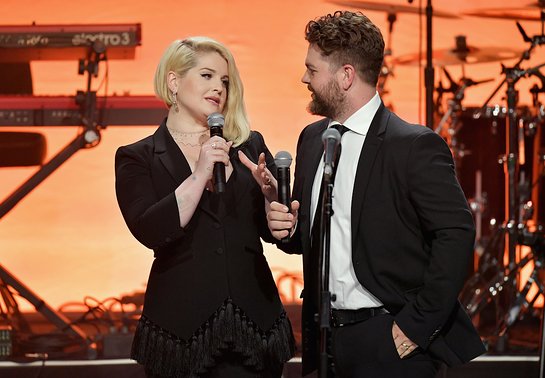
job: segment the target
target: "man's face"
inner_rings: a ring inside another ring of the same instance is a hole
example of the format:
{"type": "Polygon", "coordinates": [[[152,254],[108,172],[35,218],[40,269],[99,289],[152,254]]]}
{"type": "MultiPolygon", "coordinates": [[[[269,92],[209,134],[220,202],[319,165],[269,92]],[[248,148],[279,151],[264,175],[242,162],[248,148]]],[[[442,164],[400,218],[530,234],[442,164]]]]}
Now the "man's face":
{"type": "Polygon", "coordinates": [[[301,80],[306,84],[311,93],[312,100],[309,104],[308,109],[311,114],[319,115],[334,119],[341,113],[344,105],[345,96],[340,87],[337,74],[339,70],[332,68],[328,58],[322,55],[320,49],[314,45],[309,45],[307,55],[305,60],[306,70],[304,75],[301,80]]]}

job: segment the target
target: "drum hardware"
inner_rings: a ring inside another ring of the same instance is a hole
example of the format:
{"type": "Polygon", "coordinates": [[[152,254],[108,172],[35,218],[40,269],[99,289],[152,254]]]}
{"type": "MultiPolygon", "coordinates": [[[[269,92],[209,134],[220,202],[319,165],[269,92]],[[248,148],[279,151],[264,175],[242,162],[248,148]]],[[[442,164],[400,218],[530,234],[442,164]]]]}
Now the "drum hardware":
{"type": "MultiPolygon", "coordinates": [[[[384,57],[378,80],[377,85],[377,90],[380,96],[382,97],[388,94],[389,92],[386,88],[387,81],[390,76],[394,78],[394,67],[392,63],[392,42],[393,26],[397,19],[397,16],[395,12],[388,12],[387,18],[388,24],[388,35],[387,42],[384,53],[384,57]]],[[[393,106],[389,103],[387,107],[393,110],[393,106]]]]}
{"type": "MultiPolygon", "coordinates": [[[[414,13],[415,8],[410,6],[389,4],[381,3],[382,4],[360,1],[354,1],[330,0],[332,3],[369,10],[383,11],[387,12],[388,31],[388,35],[384,52],[384,57],[377,84],[377,91],[382,98],[390,92],[385,88],[389,77],[394,77],[394,66],[392,60],[392,38],[394,25],[397,20],[397,13],[414,13]]],[[[439,12],[440,16],[439,17],[457,18],[458,16],[444,12],[439,12]]],[[[388,103],[387,107],[393,109],[392,105],[388,103]]]]}
{"type": "MultiPolygon", "coordinates": [[[[475,218],[475,229],[476,227],[475,238],[476,240],[475,251],[479,257],[483,254],[483,250],[481,241],[483,237],[483,232],[482,228],[483,220],[483,216],[488,206],[488,202],[487,193],[483,192],[482,183],[482,173],[480,170],[476,170],[475,175],[475,196],[471,198],[468,198],[468,203],[471,210],[475,218]]],[[[460,158],[464,157],[462,149],[462,154],[460,158]]]]}
{"type": "MultiPolygon", "coordinates": [[[[456,37],[456,42],[454,48],[441,49],[437,49],[432,52],[433,65],[442,67],[446,66],[485,63],[507,60],[516,58],[521,54],[521,50],[504,47],[490,46],[483,46],[479,47],[467,44],[467,36],[460,35],[456,37]]],[[[394,63],[400,65],[419,66],[423,64],[421,53],[411,53],[399,57],[395,59],[394,63]]]]}
{"type": "MultiPolygon", "coordinates": [[[[442,70],[449,82],[449,88],[444,88],[441,80],[439,83],[436,109],[439,109],[442,102],[442,97],[444,93],[453,93],[453,97],[447,100],[447,109],[434,131],[443,136],[450,148],[457,166],[460,166],[464,157],[472,153],[464,145],[459,143],[457,134],[464,124],[460,117],[463,110],[462,102],[464,98],[466,89],[472,86],[492,81],[494,79],[488,79],[477,81],[471,79],[464,76],[457,83],[452,77],[444,66],[442,70]]],[[[483,214],[487,206],[487,194],[482,192],[482,172],[478,170],[475,173],[475,179],[476,185],[474,197],[467,199],[471,210],[475,217],[476,231],[476,240],[480,241],[482,237],[483,231],[481,226],[482,222],[483,214]]]]}
{"type": "Polygon", "coordinates": [[[539,275],[544,266],[545,243],[542,229],[532,232],[526,227],[520,225],[516,228],[513,222],[501,227],[486,247],[480,261],[479,272],[467,280],[461,295],[460,299],[470,317],[475,321],[486,307],[493,305],[495,324],[490,334],[483,336],[489,341],[495,340],[497,352],[503,352],[498,347],[510,327],[518,321],[522,319],[533,310],[538,311],[535,307],[537,299],[545,293],[545,285],[539,280],[539,275]],[[531,247],[530,252],[516,262],[511,263],[501,269],[506,234],[512,232],[512,229],[516,229],[519,245],[531,247]],[[524,283],[521,283],[512,298],[508,298],[508,293],[513,291],[513,283],[520,280],[520,271],[533,263],[532,271],[524,283]],[[528,296],[533,285],[537,287],[537,291],[528,296]]]}
{"type": "MultiPolygon", "coordinates": [[[[436,133],[441,134],[443,127],[450,119],[452,124],[459,127],[455,121],[453,124],[452,120],[462,109],[462,102],[465,96],[465,90],[470,87],[481,84],[493,81],[495,79],[487,79],[476,81],[463,76],[457,84],[448,72],[443,66],[442,71],[444,72],[450,83],[449,88],[445,89],[443,88],[441,82],[438,91],[438,98],[442,97],[442,93],[453,93],[453,97],[447,101],[447,110],[441,119],[438,125],[434,130],[436,133]]],[[[455,134],[456,128],[454,126],[454,132],[450,132],[449,134],[455,134]]]]}
{"type": "MultiPolygon", "coordinates": [[[[522,53],[517,63],[511,67],[502,66],[503,80],[476,114],[480,118],[488,109],[488,101],[506,84],[507,101],[505,154],[500,160],[504,166],[506,211],[504,223],[496,230],[480,257],[478,269],[466,282],[460,298],[470,316],[475,322],[486,307],[493,304],[495,321],[493,331],[487,338],[491,341],[495,340],[496,349],[501,349],[511,326],[535,308],[536,300],[545,295],[545,287],[539,276],[544,267],[545,240],[542,225],[534,226],[531,220],[536,211],[530,196],[535,183],[535,177],[530,181],[530,172],[520,169],[521,165],[530,164],[521,155],[528,156],[524,142],[524,137],[533,137],[538,129],[543,123],[544,108],[538,103],[538,94],[545,92],[545,77],[539,70],[545,63],[526,69],[521,68],[521,62],[529,59],[534,48],[545,43],[544,32],[531,38],[527,36],[521,25],[517,21],[517,26],[525,41],[531,46],[522,53]],[[535,85],[532,92],[536,114],[520,114],[517,107],[518,97],[516,86],[519,79],[535,76],[541,80],[542,87],[535,85]],[[528,278],[521,277],[522,269],[534,265],[528,278]],[[530,251],[523,256],[522,247],[530,251]],[[535,292],[530,290],[537,287],[535,292]]],[[[544,377],[545,367],[545,349],[542,342],[540,349],[540,377],[544,377]]],[[[545,340],[544,323],[542,320],[541,339],[545,340]]],[[[541,315],[543,320],[543,309],[541,315]]]]}
{"type": "MultiPolygon", "coordinates": [[[[438,11],[432,7],[432,0],[427,0],[425,7],[422,5],[416,7],[409,5],[402,5],[382,3],[358,1],[336,0],[328,0],[331,2],[345,6],[360,7],[369,10],[385,11],[391,13],[411,13],[421,15],[425,15],[426,23],[426,56],[424,72],[426,119],[425,125],[430,128],[433,128],[434,120],[434,106],[433,102],[434,82],[435,73],[432,58],[432,37],[433,17],[454,18],[460,18],[456,14],[438,11]]],[[[422,67],[420,56],[422,54],[418,53],[418,67],[422,67]]],[[[413,2],[410,0],[409,3],[413,2]]]]}

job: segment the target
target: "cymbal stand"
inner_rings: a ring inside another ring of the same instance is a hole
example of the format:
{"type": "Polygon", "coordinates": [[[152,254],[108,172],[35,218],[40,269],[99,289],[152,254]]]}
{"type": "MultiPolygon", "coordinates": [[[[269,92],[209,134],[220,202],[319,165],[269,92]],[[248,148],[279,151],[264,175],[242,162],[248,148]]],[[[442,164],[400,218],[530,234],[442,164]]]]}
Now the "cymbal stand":
{"type": "MultiPolygon", "coordinates": [[[[511,69],[516,71],[516,69],[521,70],[520,65],[524,60],[529,60],[531,53],[536,46],[541,45],[545,43],[545,36],[542,28],[542,35],[531,37],[530,39],[518,21],[516,24],[519,31],[522,35],[524,41],[530,43],[530,47],[521,54],[521,56],[517,62],[511,69]]],[[[504,85],[507,81],[507,76],[499,84],[486,100],[482,106],[479,113],[475,115],[479,116],[484,113],[489,103],[504,85]]],[[[502,64],[502,69],[506,68],[502,64]]]]}
{"type": "MultiPolygon", "coordinates": [[[[434,90],[435,72],[433,64],[433,29],[433,13],[432,0],[427,0],[425,9],[426,23],[426,65],[424,69],[424,75],[426,114],[426,122],[425,124],[428,128],[433,129],[434,119],[434,90]]],[[[408,0],[409,4],[413,3],[413,0],[408,0]]]]}
{"type": "MultiPolygon", "coordinates": [[[[519,176],[518,135],[517,119],[516,108],[518,100],[518,93],[515,88],[516,83],[522,78],[535,73],[540,67],[545,66],[545,63],[539,65],[526,70],[522,70],[519,65],[520,61],[514,67],[510,68],[502,66],[502,73],[505,74],[505,81],[507,85],[507,92],[506,147],[506,155],[504,161],[504,170],[507,174],[506,183],[506,222],[507,232],[506,236],[507,248],[508,268],[512,269],[516,263],[516,257],[517,235],[519,231],[520,217],[520,201],[519,188],[516,181],[519,176]]],[[[531,46],[522,57],[528,59],[535,46],[545,44],[545,36],[543,33],[539,36],[533,38],[529,38],[518,21],[517,26],[525,41],[530,42],[531,46]]],[[[514,277],[513,288],[516,288],[516,278],[514,277]]]]}
{"type": "MultiPolygon", "coordinates": [[[[544,110],[538,99],[538,93],[545,93],[545,76],[537,69],[529,73],[529,74],[538,77],[541,82],[541,87],[535,84],[530,90],[532,96],[534,109],[537,109],[537,113],[532,121],[544,127],[544,110]]],[[[542,310],[540,346],[539,362],[539,377],[541,378],[545,377],[545,303],[542,310]]],[[[525,228],[526,235],[532,238],[530,245],[543,245],[542,225],[538,225],[536,232],[530,234],[525,228]],[[542,240],[535,240],[536,237],[542,240]]],[[[535,183],[539,183],[540,178],[544,175],[545,171],[537,169],[540,165],[539,163],[537,167],[534,165],[535,172],[533,173],[538,177],[532,176],[532,182],[529,189],[529,194],[532,195],[535,183]]],[[[534,271],[532,277],[540,289],[540,294],[544,294],[543,283],[533,275],[537,272],[538,262],[535,262],[534,271]]],[[[541,251],[541,255],[539,261],[539,267],[543,268],[543,251],[541,251]]],[[[533,200],[529,202],[532,203],[531,213],[535,209],[533,200]]],[[[545,11],[541,10],[542,20],[545,16],[545,11]]],[[[542,21],[542,35],[544,31],[543,26],[545,23],[542,21]]],[[[536,214],[536,220],[538,215],[536,214]]]]}
{"type": "MultiPolygon", "coordinates": [[[[393,66],[391,62],[392,52],[392,42],[393,26],[397,19],[397,16],[395,12],[389,12],[387,16],[388,25],[388,33],[387,44],[384,53],[384,57],[381,69],[378,80],[377,87],[378,94],[382,97],[390,92],[386,88],[387,81],[390,76],[394,76],[393,66]]],[[[391,104],[387,106],[391,109],[391,104]]]]}
{"type": "MultiPolygon", "coordinates": [[[[451,118],[456,116],[461,109],[461,102],[465,95],[465,90],[467,86],[463,85],[461,86],[456,83],[445,68],[442,69],[450,84],[448,88],[443,88],[442,82],[439,83],[439,88],[437,89],[438,95],[436,107],[437,110],[442,102],[442,97],[444,93],[454,93],[453,97],[447,101],[447,111],[443,115],[440,121],[437,126],[434,130],[437,134],[442,135],[443,133],[443,128],[448,121],[451,120],[451,124],[455,123],[451,118]]],[[[450,137],[450,133],[448,133],[447,137],[450,137]]]]}
{"type": "MultiPolygon", "coordinates": [[[[462,109],[462,102],[465,96],[465,90],[470,87],[473,86],[491,81],[493,79],[488,79],[479,81],[475,81],[466,77],[462,77],[459,84],[453,81],[447,70],[443,68],[443,70],[451,83],[449,88],[441,90],[444,92],[451,92],[455,95],[447,101],[447,110],[441,119],[434,131],[441,135],[443,131],[443,127],[449,119],[456,117],[457,113],[462,109]]],[[[457,129],[449,131],[449,138],[453,133],[452,137],[456,133],[457,129]]],[[[457,125],[457,122],[451,123],[457,125]]]]}

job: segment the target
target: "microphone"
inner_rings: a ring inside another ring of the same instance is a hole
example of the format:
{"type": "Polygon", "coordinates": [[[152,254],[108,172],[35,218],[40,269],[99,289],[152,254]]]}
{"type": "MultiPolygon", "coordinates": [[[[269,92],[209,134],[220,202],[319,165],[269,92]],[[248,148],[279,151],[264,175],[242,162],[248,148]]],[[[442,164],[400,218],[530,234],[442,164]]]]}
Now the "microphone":
{"type": "Polygon", "coordinates": [[[334,170],[333,166],[336,156],[338,152],[338,147],[340,143],[341,137],[340,133],[337,129],[330,127],[323,132],[322,137],[322,141],[324,145],[324,177],[327,181],[331,180],[334,170]]]}
{"type": "MultiPolygon", "coordinates": [[[[292,162],[292,158],[289,152],[283,151],[279,151],[275,156],[274,160],[277,167],[278,189],[277,187],[278,195],[278,199],[279,203],[287,206],[289,210],[291,209],[290,202],[291,204],[290,193],[290,166],[292,162]]],[[[281,240],[285,243],[289,242],[289,235],[281,240]]]]}
{"type": "MultiPolygon", "coordinates": [[[[208,126],[210,129],[210,137],[216,136],[223,137],[223,127],[225,122],[224,115],[220,113],[213,113],[208,116],[207,121],[208,126]]],[[[215,190],[217,193],[221,193],[225,192],[226,181],[225,166],[222,162],[215,162],[213,170],[215,190]]]]}

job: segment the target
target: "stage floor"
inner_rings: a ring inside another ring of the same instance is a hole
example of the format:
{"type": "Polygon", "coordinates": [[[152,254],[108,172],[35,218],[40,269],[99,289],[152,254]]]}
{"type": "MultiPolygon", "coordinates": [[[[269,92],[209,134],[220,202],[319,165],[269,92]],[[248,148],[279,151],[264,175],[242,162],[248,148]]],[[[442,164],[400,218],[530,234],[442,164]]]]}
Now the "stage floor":
{"type": "MultiPolygon", "coordinates": [[[[34,332],[33,337],[24,338],[25,353],[13,354],[9,357],[0,358],[0,378],[74,378],[109,378],[113,377],[126,378],[145,378],[144,368],[129,359],[133,327],[122,327],[118,323],[114,329],[103,325],[80,323],[85,334],[92,340],[97,340],[97,353],[91,353],[86,348],[85,353],[71,354],[53,353],[64,340],[58,330],[51,334],[55,329],[44,317],[37,313],[24,313],[25,317],[34,332]],[[47,335],[55,336],[47,339],[47,335]],[[27,352],[35,352],[29,356],[27,352]],[[47,352],[48,358],[44,358],[47,352]]],[[[491,346],[488,353],[461,367],[451,368],[444,368],[438,373],[437,378],[538,378],[539,372],[539,343],[541,330],[539,318],[529,317],[518,322],[511,328],[502,348],[498,349],[496,344],[491,346]]],[[[300,344],[300,305],[294,304],[285,306],[292,323],[297,344],[297,350],[301,351],[300,344]]],[[[297,355],[285,365],[283,378],[301,378],[301,357],[297,355]]],[[[82,313],[66,313],[67,318],[76,323],[82,317],[82,313]]]]}
{"type": "MultiPolygon", "coordinates": [[[[46,361],[20,362],[4,361],[0,362],[0,378],[71,378],[75,377],[82,378],[109,378],[113,377],[126,378],[145,378],[144,369],[130,359],[103,359],[101,360],[76,360],[68,361],[54,360],[46,361]]],[[[537,378],[539,373],[539,361],[537,356],[482,356],[464,366],[455,368],[441,370],[436,378],[537,378]]],[[[296,357],[287,363],[284,370],[283,378],[301,378],[301,369],[300,358],[296,357]]]]}

